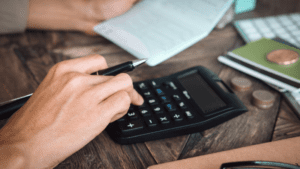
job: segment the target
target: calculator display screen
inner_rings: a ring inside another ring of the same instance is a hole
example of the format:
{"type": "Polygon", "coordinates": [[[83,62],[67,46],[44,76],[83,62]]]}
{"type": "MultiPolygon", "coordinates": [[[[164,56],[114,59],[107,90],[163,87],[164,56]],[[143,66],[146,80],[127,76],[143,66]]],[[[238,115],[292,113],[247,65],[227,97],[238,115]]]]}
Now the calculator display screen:
{"type": "Polygon", "coordinates": [[[222,101],[222,100],[215,92],[204,80],[198,73],[193,73],[186,76],[178,78],[179,81],[196,103],[202,110],[205,114],[208,114],[213,111],[223,107],[227,105],[222,101]]]}

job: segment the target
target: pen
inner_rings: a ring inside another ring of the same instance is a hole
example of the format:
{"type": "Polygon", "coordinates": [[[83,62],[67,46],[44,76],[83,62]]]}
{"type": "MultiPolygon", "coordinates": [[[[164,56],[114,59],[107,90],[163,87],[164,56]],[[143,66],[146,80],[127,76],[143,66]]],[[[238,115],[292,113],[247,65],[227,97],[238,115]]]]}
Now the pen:
{"type": "MultiPolygon", "coordinates": [[[[137,60],[129,61],[112,67],[102,70],[93,73],[90,75],[109,75],[113,76],[118,74],[120,73],[124,73],[130,71],[131,71],[140,65],[146,62],[148,60],[146,59],[139,59],[137,60]]],[[[18,98],[17,98],[4,102],[0,103],[0,119],[4,119],[9,117],[16,111],[25,104],[27,100],[31,97],[32,93],[18,98]]]]}

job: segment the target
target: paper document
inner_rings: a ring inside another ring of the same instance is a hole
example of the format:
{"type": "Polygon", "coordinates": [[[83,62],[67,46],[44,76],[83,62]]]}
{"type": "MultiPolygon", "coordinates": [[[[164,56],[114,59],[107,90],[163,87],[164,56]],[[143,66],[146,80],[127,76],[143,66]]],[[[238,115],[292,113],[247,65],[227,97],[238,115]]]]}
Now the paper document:
{"type": "Polygon", "coordinates": [[[148,58],[147,64],[150,66],[154,66],[182,51],[208,35],[233,3],[233,0],[188,0],[184,1],[180,0],[143,0],[135,5],[128,11],[122,15],[103,22],[94,27],[95,32],[103,36],[127,51],[139,59],[144,58],[148,58]]]}

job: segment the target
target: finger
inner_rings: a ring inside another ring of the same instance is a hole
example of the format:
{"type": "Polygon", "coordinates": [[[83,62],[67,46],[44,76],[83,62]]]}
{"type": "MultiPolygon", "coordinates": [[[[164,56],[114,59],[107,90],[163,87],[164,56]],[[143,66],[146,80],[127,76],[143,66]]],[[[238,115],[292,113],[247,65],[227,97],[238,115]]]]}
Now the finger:
{"type": "Polygon", "coordinates": [[[134,89],[133,89],[128,92],[129,96],[131,99],[131,103],[135,105],[142,105],[144,101],[143,97],[134,89]]]}
{"type": "Polygon", "coordinates": [[[126,113],[129,111],[126,111],[119,113],[112,117],[110,121],[110,123],[111,123],[121,118],[126,115],[126,113]]]}
{"type": "Polygon", "coordinates": [[[124,116],[128,110],[130,106],[131,100],[127,92],[123,91],[118,91],[100,103],[99,106],[100,111],[97,111],[102,113],[104,119],[108,119],[109,122],[111,122],[115,120],[120,117],[124,116]]]}
{"type": "Polygon", "coordinates": [[[79,30],[83,32],[88,35],[95,36],[99,36],[99,34],[98,34],[94,31],[94,27],[102,22],[100,21],[86,20],[88,21],[86,21],[82,24],[79,26],[79,30]]]}
{"type": "Polygon", "coordinates": [[[101,101],[107,98],[111,95],[119,91],[123,90],[127,92],[128,92],[133,89],[133,84],[131,79],[129,75],[125,73],[121,73],[103,83],[100,84],[94,87],[88,92],[91,92],[94,98],[93,99],[101,101]]]}
{"type": "MultiPolygon", "coordinates": [[[[84,76],[78,80],[78,83],[80,83],[84,85],[89,84],[87,85],[95,86],[100,85],[98,84],[104,83],[108,81],[113,78],[114,78],[114,76],[110,76],[96,75],[88,75],[84,76]]],[[[82,77],[82,74],[81,75],[82,77]]]]}
{"type": "Polygon", "coordinates": [[[71,59],[73,60],[68,60],[60,62],[54,66],[54,70],[56,74],[62,74],[68,72],[77,72],[89,74],[100,70],[105,69],[108,67],[105,59],[103,56],[97,54],[93,54],[81,58],[71,59]]]}

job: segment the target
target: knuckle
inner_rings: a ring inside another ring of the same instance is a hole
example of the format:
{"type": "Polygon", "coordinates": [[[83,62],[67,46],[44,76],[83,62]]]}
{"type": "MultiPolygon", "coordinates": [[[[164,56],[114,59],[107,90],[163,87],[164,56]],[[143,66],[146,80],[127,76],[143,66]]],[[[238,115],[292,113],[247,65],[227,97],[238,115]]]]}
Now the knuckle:
{"type": "Polygon", "coordinates": [[[54,65],[51,69],[52,72],[56,75],[60,75],[66,72],[66,71],[68,67],[68,65],[67,61],[64,61],[60,62],[54,65]]]}
{"type": "Polygon", "coordinates": [[[120,80],[124,82],[124,84],[126,84],[130,86],[133,86],[133,82],[130,76],[126,73],[121,73],[119,74],[115,77],[120,78],[120,80]]]}
{"type": "Polygon", "coordinates": [[[129,95],[126,91],[120,91],[119,94],[120,97],[119,97],[121,101],[124,105],[130,105],[131,101],[131,99],[129,95]]]}
{"type": "Polygon", "coordinates": [[[68,76],[69,76],[68,85],[71,89],[78,88],[80,85],[81,87],[83,83],[84,85],[85,78],[84,80],[84,76],[79,75],[78,73],[72,72],[73,73],[69,73],[68,76]]]}
{"type": "Polygon", "coordinates": [[[97,54],[98,60],[99,58],[99,63],[105,63],[103,64],[107,65],[106,59],[101,55],[97,54]]]}

